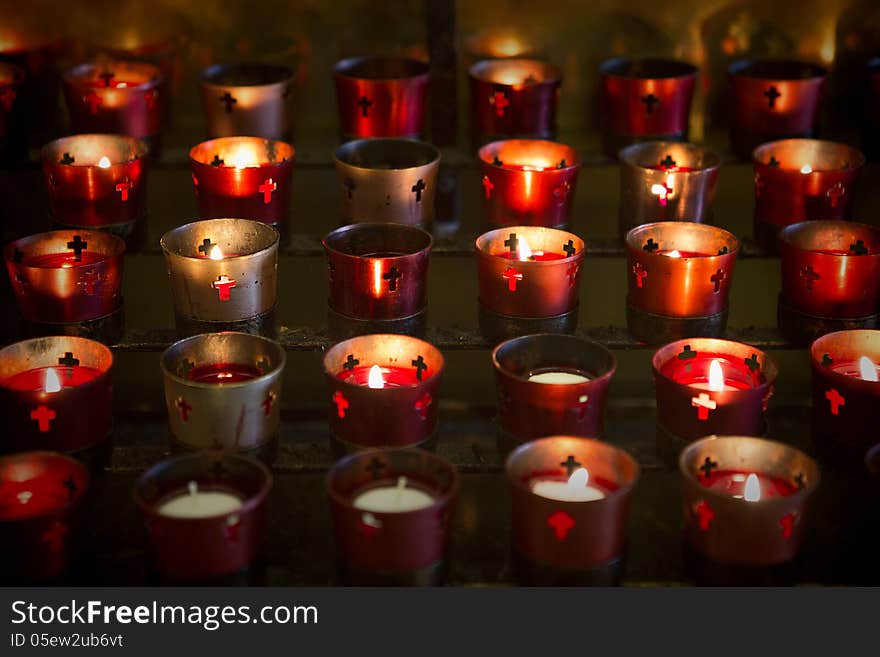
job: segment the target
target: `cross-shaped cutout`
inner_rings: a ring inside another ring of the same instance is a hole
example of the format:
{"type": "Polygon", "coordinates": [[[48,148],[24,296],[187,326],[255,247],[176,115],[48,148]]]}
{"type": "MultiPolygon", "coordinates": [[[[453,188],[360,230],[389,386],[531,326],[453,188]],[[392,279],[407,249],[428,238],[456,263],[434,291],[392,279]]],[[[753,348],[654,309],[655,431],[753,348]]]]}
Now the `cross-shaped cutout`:
{"type": "Polygon", "coordinates": [[[131,181],[123,181],[115,185],[115,190],[120,193],[121,202],[127,202],[129,199],[129,192],[132,187],[131,181]]]}
{"type": "Polygon", "coordinates": [[[800,271],[800,276],[803,280],[807,289],[812,291],[815,281],[821,278],[819,274],[813,270],[812,264],[805,267],[802,267],[800,271]]]}
{"type": "Polygon", "coordinates": [[[366,96],[361,96],[356,104],[360,107],[362,117],[367,117],[369,108],[373,105],[373,102],[369,100],[366,96]]]}
{"type": "Polygon", "coordinates": [[[830,388],[825,394],[826,399],[829,401],[830,411],[832,415],[837,416],[839,415],[840,407],[845,406],[845,398],[834,388],[830,388]]]}
{"type": "Polygon", "coordinates": [[[146,105],[149,110],[155,109],[158,97],[158,89],[152,89],[145,92],[144,97],[146,105]]]}
{"type": "Polygon", "coordinates": [[[557,169],[563,169],[567,167],[568,166],[567,162],[565,158],[562,158],[558,164],[556,166],[557,169]]]}
{"type": "Polygon", "coordinates": [[[57,417],[57,413],[43,404],[30,411],[30,418],[37,422],[38,429],[40,433],[46,433],[50,431],[51,421],[57,417]]]}
{"type": "Polygon", "coordinates": [[[553,189],[553,196],[560,204],[564,202],[568,195],[571,189],[570,185],[567,181],[563,181],[560,185],[553,189]]]}
{"type": "Polygon", "coordinates": [[[231,289],[237,286],[237,282],[233,279],[230,279],[226,274],[221,274],[216,280],[212,282],[211,286],[218,291],[218,297],[220,301],[229,301],[231,298],[231,289]]]}
{"type": "MultiPolygon", "coordinates": [[[[64,356],[58,359],[58,364],[70,369],[80,364],[80,360],[74,357],[73,352],[65,352],[64,356]]],[[[69,375],[68,376],[72,375],[72,371],[69,375]]]]}
{"type": "Polygon", "coordinates": [[[744,362],[746,364],[750,371],[755,372],[759,370],[761,366],[758,357],[754,352],[751,356],[745,359],[744,362]]]}
{"type": "Polygon", "coordinates": [[[710,278],[710,280],[714,285],[713,293],[717,293],[721,292],[720,291],[722,282],[725,280],[726,276],[724,270],[719,268],[710,278]]]}
{"type": "Polygon", "coordinates": [[[771,157],[767,164],[771,167],[778,167],[780,166],[780,162],[775,157],[775,155],[771,155],[771,157]]]}
{"type": "Polygon", "coordinates": [[[88,246],[87,242],[83,241],[80,235],[74,235],[73,240],[68,242],[67,243],[67,248],[73,250],[75,255],[75,261],[81,261],[82,257],[82,252],[86,250],[88,246]]]}
{"type": "Polygon", "coordinates": [[[425,393],[420,399],[415,402],[414,407],[415,410],[419,415],[422,420],[427,420],[429,409],[433,402],[432,397],[429,393],[425,393]]]}
{"type": "Polygon", "coordinates": [[[68,497],[72,500],[78,488],[72,476],[68,476],[63,483],[64,487],[68,490],[68,497]]]}
{"type": "Polygon", "coordinates": [[[796,523],[797,514],[795,512],[791,512],[782,517],[779,522],[781,529],[781,534],[784,539],[790,539],[793,533],[794,526],[796,523]]]}
{"type": "Polygon", "coordinates": [[[273,404],[276,398],[276,394],[272,391],[268,391],[266,396],[261,405],[263,407],[266,418],[271,415],[273,404]]]}
{"type": "Polygon", "coordinates": [[[502,160],[499,158],[498,153],[494,154],[492,164],[495,166],[502,166],[503,164],[502,160]]]}
{"type": "Polygon", "coordinates": [[[62,157],[59,161],[60,164],[65,165],[70,165],[75,162],[75,158],[67,152],[65,152],[62,157]]]}
{"type": "Polygon", "coordinates": [[[198,247],[197,251],[207,257],[210,256],[210,253],[214,245],[210,238],[204,238],[202,244],[198,247]]]}
{"type": "Polygon", "coordinates": [[[379,480],[387,465],[377,457],[373,456],[365,469],[371,475],[374,480],[379,480]]]}
{"type": "Polygon", "coordinates": [[[572,263],[566,271],[566,275],[568,282],[569,287],[573,287],[576,281],[580,266],[578,263],[572,263]]]}
{"type": "Polygon", "coordinates": [[[821,364],[825,367],[830,367],[833,362],[833,358],[828,354],[823,354],[823,355],[821,364]]]}
{"type": "Polygon", "coordinates": [[[350,404],[341,391],[336,391],[332,397],[332,401],[336,407],[337,416],[340,418],[345,418],[347,409],[350,407],[350,404]]]}
{"type": "Polygon", "coordinates": [[[638,288],[644,288],[644,282],[648,275],[647,269],[640,263],[637,262],[634,266],[632,270],[636,278],[636,283],[638,288]]]}
{"type": "Polygon", "coordinates": [[[805,489],[806,484],[806,480],[805,476],[802,472],[797,474],[794,478],[795,483],[799,490],[805,489]]]}
{"type": "Polygon", "coordinates": [[[343,369],[351,371],[360,363],[359,359],[355,358],[352,354],[348,354],[347,359],[343,364],[343,369]]]}
{"type": "Polygon", "coordinates": [[[231,113],[234,105],[239,101],[234,97],[227,91],[223,96],[219,97],[220,102],[224,104],[226,113],[231,113]]]}
{"type": "Polygon", "coordinates": [[[186,358],[178,363],[177,374],[180,378],[189,379],[191,371],[195,368],[195,364],[187,358],[186,358]]]}
{"type": "Polygon", "coordinates": [[[695,504],[692,509],[697,521],[700,531],[708,531],[711,523],[715,517],[715,513],[705,500],[701,500],[695,504]]]}
{"type": "Polygon", "coordinates": [[[641,97],[641,101],[645,106],[645,111],[646,115],[650,115],[653,113],[655,106],[661,101],[653,93],[649,93],[648,95],[641,97]]]}
{"type": "Polygon", "coordinates": [[[563,511],[557,511],[548,517],[547,522],[548,526],[553,529],[555,536],[558,541],[564,541],[571,529],[575,528],[575,521],[569,514],[563,511]]]}
{"type": "Polygon", "coordinates": [[[176,401],[176,407],[177,407],[182,421],[187,422],[189,418],[189,414],[193,407],[182,397],[178,397],[176,401]]]}
{"type": "Polygon", "coordinates": [[[868,254],[868,249],[864,244],[863,240],[859,239],[856,243],[850,245],[848,249],[856,255],[864,255],[868,254]]]}
{"type": "Polygon", "coordinates": [[[211,162],[210,163],[211,166],[217,167],[221,166],[225,164],[225,160],[221,158],[220,158],[218,154],[215,154],[215,155],[211,162]]]}
{"type": "Polygon", "coordinates": [[[661,169],[668,169],[676,167],[677,163],[671,156],[670,154],[667,154],[664,159],[660,161],[659,165],[661,169]]]}
{"type": "Polygon", "coordinates": [[[648,251],[646,252],[652,253],[659,249],[659,244],[655,242],[653,238],[649,238],[643,246],[643,250],[648,251]]]}
{"type": "Polygon", "coordinates": [[[490,104],[494,107],[496,116],[500,118],[505,115],[506,108],[510,105],[510,101],[503,92],[497,91],[490,96],[489,100],[490,104]]]}
{"type": "Polygon", "coordinates": [[[256,366],[262,374],[266,374],[271,368],[271,363],[267,357],[263,356],[258,359],[256,363],[256,366]]]}
{"type": "Polygon", "coordinates": [[[494,185],[489,178],[488,175],[484,175],[481,182],[484,192],[485,199],[490,199],[495,186],[494,185]]]}
{"type": "Polygon", "coordinates": [[[775,86],[770,86],[763,94],[768,100],[768,107],[772,109],[775,107],[776,100],[782,95],[775,86]]]}
{"type": "Polygon", "coordinates": [[[697,396],[692,398],[691,402],[692,406],[697,408],[697,415],[698,419],[703,421],[708,420],[710,410],[715,410],[717,407],[717,403],[706,393],[701,393],[697,396]]]}
{"type": "Polygon", "coordinates": [[[100,73],[97,77],[105,84],[102,86],[109,88],[112,80],[115,76],[114,72],[108,71],[100,73]]]}
{"type": "Polygon", "coordinates": [[[272,199],[272,194],[277,188],[277,183],[271,178],[267,178],[258,188],[258,192],[263,193],[263,200],[264,204],[269,204],[272,199]]]}
{"type": "Polygon", "coordinates": [[[425,189],[426,185],[421,178],[411,187],[411,191],[416,195],[415,202],[421,202],[422,197],[422,193],[425,189]]]}
{"type": "Polygon", "coordinates": [[[97,269],[89,269],[83,273],[77,282],[77,286],[82,289],[83,293],[88,296],[94,295],[99,284],[103,282],[104,277],[97,269]]]}
{"type": "Polygon", "coordinates": [[[579,469],[583,465],[572,455],[568,455],[566,461],[560,462],[560,466],[565,468],[567,476],[571,478],[571,476],[575,470],[579,469]]]}
{"type": "Polygon", "coordinates": [[[693,350],[689,344],[686,344],[683,349],[676,357],[680,360],[689,360],[694,358],[697,356],[697,352],[693,350]]]}
{"type": "Polygon", "coordinates": [[[89,112],[93,115],[97,114],[99,109],[103,103],[102,97],[93,91],[83,97],[83,102],[87,104],[89,108],[89,112]]]}
{"type": "Polygon", "coordinates": [[[502,277],[508,281],[508,290],[514,293],[517,289],[517,282],[523,279],[523,274],[513,267],[507,267],[502,273],[502,277]]]}
{"type": "Polygon", "coordinates": [[[388,281],[388,289],[391,293],[397,291],[398,287],[398,282],[403,276],[399,269],[395,265],[389,270],[382,275],[383,280],[388,281]]]}
{"type": "Polygon", "coordinates": [[[510,233],[508,239],[505,240],[503,244],[508,248],[509,253],[513,254],[518,253],[518,238],[516,233],[510,233]]]}
{"type": "Polygon", "coordinates": [[[411,365],[416,368],[416,377],[419,382],[423,379],[423,374],[428,368],[428,366],[424,359],[422,355],[417,355],[419,356],[411,361],[411,365]]]}
{"type": "Polygon", "coordinates": [[[699,468],[700,475],[704,478],[708,478],[711,474],[712,470],[718,468],[718,464],[715,460],[714,462],[711,457],[707,456],[704,460],[703,464],[699,468]]]}
{"type": "Polygon", "coordinates": [[[839,181],[831,186],[826,192],[826,196],[829,200],[830,208],[836,208],[840,200],[845,194],[846,190],[842,182],[839,181]]]}
{"type": "Polygon", "coordinates": [[[24,257],[24,253],[16,247],[13,251],[13,261],[16,263],[21,263],[24,257]]]}

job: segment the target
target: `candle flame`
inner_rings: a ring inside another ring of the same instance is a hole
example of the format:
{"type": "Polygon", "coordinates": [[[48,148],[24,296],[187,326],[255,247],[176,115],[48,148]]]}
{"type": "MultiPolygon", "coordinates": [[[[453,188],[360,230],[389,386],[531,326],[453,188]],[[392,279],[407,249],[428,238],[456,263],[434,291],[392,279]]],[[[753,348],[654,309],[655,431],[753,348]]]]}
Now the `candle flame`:
{"type": "Polygon", "coordinates": [[[720,361],[714,358],[710,363],[708,381],[709,391],[720,392],[724,390],[725,383],[720,361]]]}
{"type": "Polygon", "coordinates": [[[44,392],[51,393],[59,392],[61,389],[61,383],[59,378],[53,368],[47,368],[45,373],[44,392]]]}
{"type": "Polygon", "coordinates": [[[761,492],[760,485],[757,475],[751,472],[746,479],[744,489],[744,499],[749,502],[756,502],[761,500],[761,492]]]}
{"type": "Polygon", "coordinates": [[[197,501],[196,497],[198,493],[198,485],[196,481],[188,481],[187,487],[189,495],[197,501]]]}
{"type": "Polygon", "coordinates": [[[385,387],[385,382],[383,377],[381,368],[377,365],[373,365],[369,371],[368,380],[368,387],[372,389],[381,389],[385,387]]]}
{"type": "Polygon", "coordinates": [[[808,164],[806,164],[801,167],[800,172],[803,174],[809,174],[813,172],[813,171],[812,167],[808,164]]]}
{"type": "Polygon", "coordinates": [[[109,168],[111,165],[110,159],[106,156],[102,156],[98,162],[98,166],[101,168],[109,168]]]}
{"type": "Polygon", "coordinates": [[[241,145],[232,155],[226,158],[230,165],[236,168],[242,168],[259,166],[259,159],[255,151],[245,145],[241,145]]]}
{"type": "Polygon", "coordinates": [[[520,237],[518,240],[518,257],[520,261],[526,261],[533,257],[533,253],[527,242],[525,238],[520,237]]]}
{"type": "Polygon", "coordinates": [[[219,246],[214,245],[211,250],[209,255],[210,259],[215,260],[221,260],[223,257],[223,253],[219,246]]]}
{"type": "Polygon", "coordinates": [[[665,256],[673,258],[680,258],[682,257],[681,253],[677,249],[673,249],[673,250],[663,253],[665,256]]]}
{"type": "Polygon", "coordinates": [[[589,474],[586,468],[579,468],[573,472],[569,478],[567,484],[568,489],[573,492],[579,489],[585,488],[588,484],[589,480],[589,474]]]}
{"type": "Polygon", "coordinates": [[[866,356],[861,356],[858,361],[859,371],[861,378],[866,381],[875,382],[880,381],[876,365],[866,356]]]}

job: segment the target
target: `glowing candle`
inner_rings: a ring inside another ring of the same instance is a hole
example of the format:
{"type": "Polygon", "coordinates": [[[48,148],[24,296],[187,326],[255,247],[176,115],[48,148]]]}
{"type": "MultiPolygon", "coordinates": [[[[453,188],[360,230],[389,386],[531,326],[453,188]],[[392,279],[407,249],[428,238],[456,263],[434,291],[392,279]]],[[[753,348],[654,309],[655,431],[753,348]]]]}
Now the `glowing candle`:
{"type": "Polygon", "coordinates": [[[199,491],[196,481],[189,481],[186,492],[174,497],[163,503],[157,510],[160,515],[177,518],[204,518],[227,514],[240,509],[242,505],[242,499],[236,495],[222,491],[199,491]]]}
{"type": "Polygon", "coordinates": [[[566,481],[550,480],[538,480],[532,484],[532,492],[539,496],[554,500],[565,501],[582,502],[599,500],[605,498],[605,493],[597,487],[589,485],[589,474],[586,468],[577,468],[566,481]]]}
{"type": "Polygon", "coordinates": [[[353,501],[354,507],[364,511],[376,513],[397,513],[415,511],[429,507],[435,502],[435,498],[424,491],[417,488],[407,486],[408,481],[406,477],[400,476],[395,486],[381,486],[369,489],[357,496],[353,501]]]}
{"type": "Polygon", "coordinates": [[[859,367],[859,374],[862,379],[866,381],[876,382],[880,381],[880,377],[878,377],[878,367],[866,356],[861,356],[858,361],[859,367]]]}
{"type": "Polygon", "coordinates": [[[529,375],[528,380],[531,382],[547,384],[576,384],[588,382],[590,378],[580,370],[574,371],[559,369],[550,369],[529,375]]]}

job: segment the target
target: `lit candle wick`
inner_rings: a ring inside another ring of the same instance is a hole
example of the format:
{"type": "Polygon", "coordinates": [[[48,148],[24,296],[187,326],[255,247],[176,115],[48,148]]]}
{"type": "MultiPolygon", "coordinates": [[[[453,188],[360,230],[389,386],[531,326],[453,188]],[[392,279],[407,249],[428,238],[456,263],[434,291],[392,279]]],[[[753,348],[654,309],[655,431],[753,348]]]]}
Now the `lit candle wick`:
{"type": "Polygon", "coordinates": [[[190,481],[187,486],[188,492],[194,504],[198,503],[199,498],[198,495],[198,485],[196,481],[190,481]]]}
{"type": "Polygon", "coordinates": [[[399,476],[397,482],[395,492],[395,503],[399,503],[402,492],[406,489],[407,483],[407,478],[404,476],[399,476]]]}
{"type": "Polygon", "coordinates": [[[214,245],[211,250],[209,255],[210,259],[215,260],[222,260],[223,256],[222,250],[216,245],[214,245]]]}
{"type": "Polygon", "coordinates": [[[713,359],[710,364],[709,370],[708,383],[709,391],[718,392],[724,391],[725,383],[723,373],[720,362],[716,359],[713,359]]]}
{"type": "Polygon", "coordinates": [[[110,167],[111,163],[108,157],[106,156],[102,156],[98,162],[98,166],[105,169],[110,167]]]}
{"type": "Polygon", "coordinates": [[[385,384],[381,368],[377,365],[373,365],[369,371],[368,380],[368,387],[372,389],[381,389],[385,387],[385,384]]]}
{"type": "Polygon", "coordinates": [[[813,169],[812,168],[809,164],[806,164],[802,166],[800,170],[802,174],[808,174],[812,173],[813,169]]]}
{"type": "Polygon", "coordinates": [[[61,391],[61,383],[56,373],[52,368],[48,368],[45,374],[44,391],[47,393],[53,393],[61,391]]]}
{"type": "Polygon", "coordinates": [[[533,253],[530,247],[527,242],[524,238],[520,237],[518,241],[518,256],[520,261],[528,261],[533,257],[533,253]]]}
{"type": "Polygon", "coordinates": [[[876,365],[866,356],[861,356],[858,361],[859,370],[860,376],[863,380],[871,382],[876,382],[880,381],[876,365]]]}
{"type": "Polygon", "coordinates": [[[760,484],[756,474],[752,473],[747,476],[745,483],[743,499],[749,502],[755,502],[760,501],[761,495],[760,484]]]}
{"type": "Polygon", "coordinates": [[[670,251],[662,254],[668,257],[675,258],[681,258],[681,252],[676,249],[674,249],[670,251]]]}
{"type": "Polygon", "coordinates": [[[570,477],[567,484],[570,489],[574,491],[585,488],[588,484],[589,478],[589,474],[586,468],[577,468],[570,477]]]}

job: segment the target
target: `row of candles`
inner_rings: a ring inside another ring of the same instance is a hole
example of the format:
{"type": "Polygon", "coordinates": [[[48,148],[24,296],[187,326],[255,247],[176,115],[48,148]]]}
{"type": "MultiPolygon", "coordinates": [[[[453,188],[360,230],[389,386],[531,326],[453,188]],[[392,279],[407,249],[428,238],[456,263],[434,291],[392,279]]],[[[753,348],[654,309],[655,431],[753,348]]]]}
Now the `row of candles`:
{"type": "MultiPolygon", "coordinates": [[[[620,576],[630,500],[640,474],[636,461],[623,450],[600,441],[608,389],[617,366],[613,355],[600,344],[573,336],[539,333],[502,342],[491,354],[497,382],[499,438],[512,498],[512,541],[518,572],[524,582],[613,582],[620,576]]],[[[261,555],[272,476],[266,466],[278,441],[284,350],[272,340],[244,333],[218,332],[184,338],[160,356],[172,442],[189,452],[154,465],[139,478],[133,495],[145,519],[151,563],[167,581],[206,581],[240,572],[261,555]]],[[[345,579],[351,582],[438,582],[460,479],[454,465],[427,450],[436,439],[443,356],[434,346],[408,335],[365,335],[337,343],[323,357],[332,445],[340,459],[328,472],[326,487],[345,579]]],[[[664,345],[652,357],[657,400],[658,450],[681,468],[685,537],[692,550],[725,566],[758,568],[792,561],[801,546],[811,497],[819,481],[819,466],[801,451],[764,438],[764,415],[778,372],[768,355],[743,343],[695,337],[664,345]]],[[[81,337],[59,336],[20,341],[0,351],[0,401],[10,430],[0,462],[0,531],[17,574],[36,579],[60,577],[75,553],[77,530],[92,472],[100,468],[110,442],[112,353],[106,346],[81,337]]],[[[880,395],[880,331],[847,331],[826,335],[812,344],[814,437],[863,456],[876,436],[880,395]]]]}

